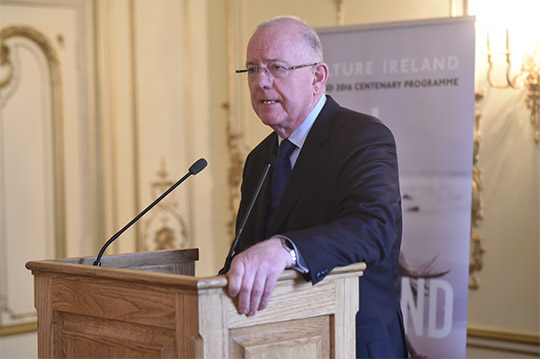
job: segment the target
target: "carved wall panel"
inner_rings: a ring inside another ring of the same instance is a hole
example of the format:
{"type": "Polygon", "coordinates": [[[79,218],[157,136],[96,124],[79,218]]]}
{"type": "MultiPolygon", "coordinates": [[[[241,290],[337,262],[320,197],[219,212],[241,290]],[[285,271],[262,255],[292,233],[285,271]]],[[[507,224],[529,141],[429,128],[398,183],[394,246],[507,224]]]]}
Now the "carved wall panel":
{"type": "MultiPolygon", "coordinates": [[[[78,254],[92,236],[94,226],[87,199],[84,193],[92,176],[88,169],[88,118],[85,113],[87,96],[84,89],[86,72],[86,12],[88,3],[78,0],[22,0],[16,1],[0,0],[1,25],[0,30],[0,337],[35,329],[33,280],[25,265],[27,261],[42,258],[54,258],[78,254]]],[[[2,339],[0,344],[3,349],[10,346],[2,339]]]]}
{"type": "Polygon", "coordinates": [[[0,104],[1,117],[0,124],[1,150],[0,155],[0,214],[2,282],[0,287],[1,315],[1,327],[23,326],[35,320],[33,301],[32,281],[23,264],[29,257],[55,257],[64,255],[65,225],[63,143],[62,81],[58,48],[41,30],[26,26],[8,26],[1,29],[0,36],[2,78],[0,80],[1,99],[0,104]]]}
{"type": "MultiPolygon", "coordinates": [[[[180,212],[178,201],[173,191],[161,201],[155,207],[144,220],[143,231],[145,250],[159,250],[181,248],[186,248],[191,246],[188,235],[188,231],[186,223],[180,212]]],[[[158,179],[152,183],[152,194],[153,198],[157,198],[170,188],[176,182],[170,178],[165,166],[165,162],[162,162],[162,167],[157,174],[158,179]]]]}

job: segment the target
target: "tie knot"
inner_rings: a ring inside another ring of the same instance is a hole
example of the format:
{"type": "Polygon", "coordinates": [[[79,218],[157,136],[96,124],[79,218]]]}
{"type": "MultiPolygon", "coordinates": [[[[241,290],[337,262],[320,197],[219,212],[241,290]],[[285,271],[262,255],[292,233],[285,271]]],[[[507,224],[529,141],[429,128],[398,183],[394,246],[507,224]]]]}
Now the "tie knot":
{"type": "Polygon", "coordinates": [[[283,159],[288,159],[296,147],[294,144],[287,139],[284,139],[279,146],[278,151],[278,156],[277,154],[278,159],[282,160],[283,159]]]}

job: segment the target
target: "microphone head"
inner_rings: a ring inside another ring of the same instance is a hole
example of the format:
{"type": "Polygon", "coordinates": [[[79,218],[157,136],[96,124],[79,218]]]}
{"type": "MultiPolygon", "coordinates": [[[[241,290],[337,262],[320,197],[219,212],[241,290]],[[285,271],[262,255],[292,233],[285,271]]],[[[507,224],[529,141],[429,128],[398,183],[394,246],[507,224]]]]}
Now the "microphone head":
{"type": "Polygon", "coordinates": [[[207,161],[203,158],[202,158],[198,160],[189,168],[189,172],[194,175],[195,175],[204,169],[207,165],[207,161]]]}

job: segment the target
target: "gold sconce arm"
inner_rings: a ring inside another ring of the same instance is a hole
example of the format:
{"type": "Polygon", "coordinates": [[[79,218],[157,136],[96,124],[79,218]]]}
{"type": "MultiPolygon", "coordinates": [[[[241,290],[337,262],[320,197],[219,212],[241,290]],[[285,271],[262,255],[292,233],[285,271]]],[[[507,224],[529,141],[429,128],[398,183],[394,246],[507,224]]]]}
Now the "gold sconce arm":
{"type": "Polygon", "coordinates": [[[493,78],[493,74],[494,66],[492,58],[494,54],[491,48],[490,35],[488,31],[487,36],[487,60],[488,64],[487,79],[490,86],[494,88],[501,89],[511,88],[516,89],[527,88],[527,93],[525,101],[526,105],[530,112],[530,120],[535,132],[534,137],[536,143],[540,142],[539,128],[540,106],[539,74],[540,72],[540,50],[530,55],[525,56],[520,73],[512,77],[511,73],[512,65],[512,52],[510,48],[510,42],[508,28],[506,31],[506,48],[503,53],[506,57],[506,84],[497,83],[493,78]]]}
{"type": "Polygon", "coordinates": [[[540,120],[540,92],[539,69],[537,65],[535,72],[530,72],[526,79],[526,82],[528,86],[527,98],[526,101],[527,107],[531,113],[530,117],[531,123],[535,131],[534,137],[536,144],[540,142],[539,128],[540,120]]]}
{"type": "Polygon", "coordinates": [[[506,71],[506,84],[499,84],[494,80],[492,76],[494,64],[492,58],[493,53],[491,47],[490,35],[488,31],[487,36],[487,60],[489,65],[488,69],[487,78],[489,83],[491,87],[500,89],[511,88],[517,89],[523,87],[522,81],[518,81],[524,77],[523,71],[512,78],[511,77],[512,62],[511,57],[512,53],[510,47],[509,34],[507,29],[506,34],[506,49],[504,53],[506,57],[506,62],[507,66],[506,71]]]}

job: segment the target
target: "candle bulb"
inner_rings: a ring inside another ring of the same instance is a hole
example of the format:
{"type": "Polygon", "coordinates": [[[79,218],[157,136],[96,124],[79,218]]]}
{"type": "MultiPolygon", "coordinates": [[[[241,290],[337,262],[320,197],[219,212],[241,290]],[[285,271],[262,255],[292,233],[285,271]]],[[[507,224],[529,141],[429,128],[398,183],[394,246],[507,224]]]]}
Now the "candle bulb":
{"type": "Polygon", "coordinates": [[[509,30],[510,29],[506,28],[506,49],[508,53],[510,51],[509,36],[509,30]]]}

